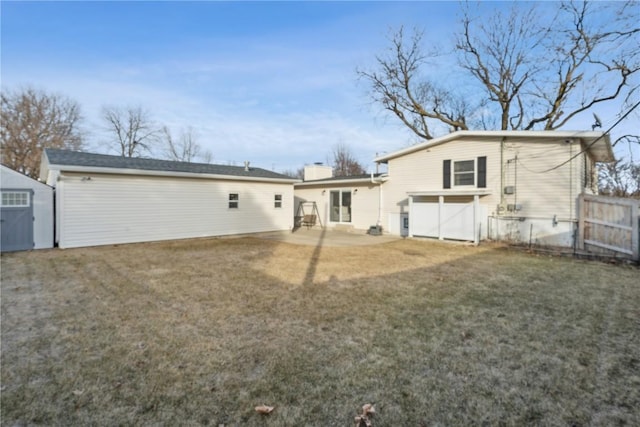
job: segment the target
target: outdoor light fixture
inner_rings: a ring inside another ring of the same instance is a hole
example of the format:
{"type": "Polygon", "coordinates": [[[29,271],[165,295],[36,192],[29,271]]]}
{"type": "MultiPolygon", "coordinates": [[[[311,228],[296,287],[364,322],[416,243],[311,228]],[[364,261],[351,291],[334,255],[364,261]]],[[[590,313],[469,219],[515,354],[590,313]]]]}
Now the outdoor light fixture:
{"type": "Polygon", "coordinates": [[[322,190],[322,194],[323,196],[326,192],[326,190],[322,190]]]}

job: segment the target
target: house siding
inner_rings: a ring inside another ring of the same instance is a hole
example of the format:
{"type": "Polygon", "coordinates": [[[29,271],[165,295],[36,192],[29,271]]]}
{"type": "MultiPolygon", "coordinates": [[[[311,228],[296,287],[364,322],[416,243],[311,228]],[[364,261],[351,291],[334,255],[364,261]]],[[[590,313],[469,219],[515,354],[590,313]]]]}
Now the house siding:
{"type": "MultiPolygon", "coordinates": [[[[383,223],[390,229],[394,229],[392,222],[397,222],[401,215],[408,213],[409,205],[408,192],[425,191],[446,191],[443,184],[443,161],[448,160],[454,161],[475,160],[479,157],[486,157],[486,189],[491,190],[493,194],[481,197],[481,203],[491,206],[490,211],[499,203],[499,194],[495,194],[500,186],[500,142],[476,140],[478,141],[453,141],[392,159],[388,162],[388,172],[389,178],[383,187],[383,223]]],[[[462,189],[477,189],[477,179],[475,186],[456,187],[451,180],[451,190],[462,189]]]]}
{"type": "Polygon", "coordinates": [[[388,179],[383,188],[384,195],[383,222],[390,231],[402,215],[409,212],[408,192],[441,191],[445,196],[445,202],[457,202],[453,196],[446,196],[448,191],[481,189],[478,185],[478,158],[486,156],[486,188],[491,194],[480,196],[479,203],[485,213],[482,219],[481,237],[534,243],[542,245],[554,245],[569,246],[573,244],[579,193],[594,193],[598,183],[593,175],[594,161],[584,151],[579,139],[573,139],[569,142],[563,138],[528,139],[507,137],[502,140],[498,138],[489,139],[485,138],[454,140],[388,160],[388,179]],[[449,166],[453,172],[455,161],[475,160],[476,177],[474,186],[456,186],[451,176],[449,189],[443,174],[449,160],[449,166]],[[513,187],[513,194],[503,194],[505,187],[513,187]],[[518,205],[519,210],[508,210],[507,207],[518,205]]]}
{"type": "Polygon", "coordinates": [[[62,172],[58,181],[57,192],[57,203],[62,215],[58,215],[58,242],[60,247],[65,248],[99,245],[228,235],[292,229],[293,224],[291,213],[293,202],[293,185],[288,184],[223,180],[100,174],[91,174],[91,180],[83,180],[84,174],[62,172]],[[229,209],[229,193],[239,193],[239,208],[229,209]],[[282,208],[274,208],[274,194],[282,194],[282,208]]]}

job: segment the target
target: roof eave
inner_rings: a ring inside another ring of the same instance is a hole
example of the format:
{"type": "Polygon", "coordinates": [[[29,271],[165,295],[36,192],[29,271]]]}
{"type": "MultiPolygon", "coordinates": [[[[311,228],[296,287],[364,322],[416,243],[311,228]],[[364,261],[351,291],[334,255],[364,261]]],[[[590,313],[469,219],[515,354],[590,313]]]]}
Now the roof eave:
{"type": "Polygon", "coordinates": [[[138,169],[78,166],[70,165],[63,165],[49,164],[48,167],[51,170],[57,170],[61,172],[92,173],[119,175],[132,175],[172,177],[210,179],[238,181],[268,182],[286,184],[293,184],[301,181],[296,179],[286,179],[262,177],[199,173],[189,172],[165,171],[138,169]]]}
{"type": "MultiPolygon", "coordinates": [[[[486,138],[534,138],[539,139],[562,138],[574,138],[581,139],[585,141],[597,139],[604,140],[603,143],[608,145],[605,149],[609,153],[602,158],[608,158],[611,160],[595,160],[598,161],[613,161],[614,158],[610,142],[609,135],[594,131],[457,131],[452,133],[384,155],[375,158],[373,162],[380,163],[388,163],[389,160],[409,154],[420,150],[449,142],[458,139],[479,137],[486,138]]],[[[599,153],[598,158],[603,154],[599,153]]]]}
{"type": "Polygon", "coordinates": [[[361,178],[351,179],[347,178],[343,179],[322,179],[309,181],[305,181],[299,182],[294,185],[297,187],[306,186],[314,186],[336,184],[350,184],[359,183],[366,184],[370,183],[379,185],[388,179],[388,175],[381,175],[372,178],[368,177],[366,178],[361,178]]]}

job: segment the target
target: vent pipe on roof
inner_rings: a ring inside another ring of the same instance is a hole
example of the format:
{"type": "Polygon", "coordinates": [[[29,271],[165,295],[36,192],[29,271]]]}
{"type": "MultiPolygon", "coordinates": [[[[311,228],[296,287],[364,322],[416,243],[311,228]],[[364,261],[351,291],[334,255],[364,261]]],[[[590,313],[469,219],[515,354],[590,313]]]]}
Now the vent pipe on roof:
{"type": "Polygon", "coordinates": [[[247,173],[249,171],[249,167],[250,163],[249,161],[245,161],[244,164],[244,169],[247,173]]]}

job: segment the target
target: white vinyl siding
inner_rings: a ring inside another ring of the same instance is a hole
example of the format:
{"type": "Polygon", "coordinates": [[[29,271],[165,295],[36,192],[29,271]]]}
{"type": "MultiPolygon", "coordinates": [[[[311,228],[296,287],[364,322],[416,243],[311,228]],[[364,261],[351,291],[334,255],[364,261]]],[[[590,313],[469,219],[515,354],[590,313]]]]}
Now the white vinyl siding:
{"type": "MultiPolygon", "coordinates": [[[[475,141],[453,141],[392,159],[388,162],[388,170],[389,180],[383,184],[383,215],[382,224],[390,228],[398,228],[397,223],[403,215],[408,213],[408,192],[425,191],[443,191],[443,162],[451,159],[451,173],[453,173],[454,162],[459,161],[472,160],[476,161],[478,157],[486,156],[486,189],[492,192],[489,196],[482,196],[481,203],[487,205],[489,213],[494,210],[499,202],[500,172],[500,146],[499,141],[492,141],[479,140],[475,141]]],[[[467,189],[472,187],[464,186],[458,189],[467,189]]],[[[454,189],[454,181],[452,177],[451,184],[454,189]]]]}
{"type": "MultiPolygon", "coordinates": [[[[379,212],[380,188],[377,184],[356,183],[349,186],[348,188],[351,193],[351,220],[348,224],[359,230],[368,230],[370,226],[377,224],[379,212]]],[[[299,202],[316,202],[322,223],[325,226],[332,227],[340,223],[330,222],[330,195],[331,191],[346,191],[347,186],[343,185],[325,183],[324,185],[320,184],[312,187],[306,186],[303,187],[297,186],[295,190],[295,208],[297,209],[299,202]]]]}
{"type": "Polygon", "coordinates": [[[577,143],[569,144],[561,141],[506,143],[505,148],[505,155],[504,186],[514,186],[515,193],[509,195],[505,194],[505,203],[521,205],[521,209],[515,215],[540,218],[551,218],[556,217],[563,220],[572,220],[577,219],[577,199],[583,188],[584,164],[583,154],[561,166],[557,166],[579,152],[581,148],[577,143]]]}
{"type": "Polygon", "coordinates": [[[57,196],[61,214],[59,218],[59,247],[73,247],[239,234],[291,229],[293,221],[291,212],[267,208],[273,203],[273,193],[282,194],[284,200],[293,199],[293,184],[285,184],[202,179],[92,174],[92,179],[84,182],[80,174],[63,173],[58,184],[57,196]],[[229,209],[229,194],[239,194],[240,209],[229,209]]]}

